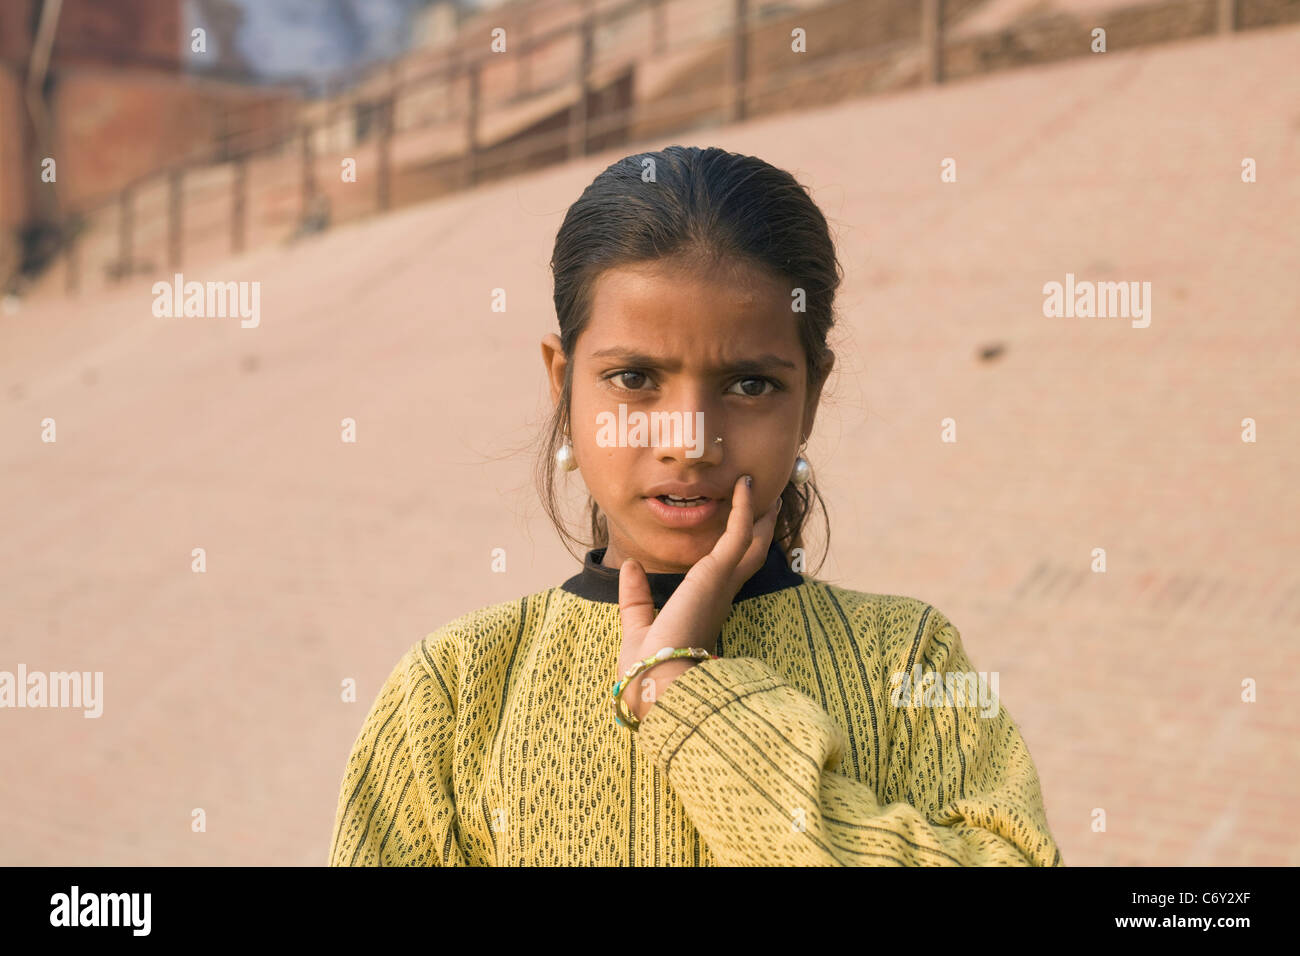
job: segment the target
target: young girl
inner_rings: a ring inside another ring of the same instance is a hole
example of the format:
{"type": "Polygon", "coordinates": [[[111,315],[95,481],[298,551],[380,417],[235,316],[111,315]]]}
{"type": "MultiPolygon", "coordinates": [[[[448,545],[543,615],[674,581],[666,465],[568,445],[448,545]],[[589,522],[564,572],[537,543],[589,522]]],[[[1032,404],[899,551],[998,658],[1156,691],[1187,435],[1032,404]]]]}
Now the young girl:
{"type": "Polygon", "coordinates": [[[841,269],[823,215],[794,177],[758,159],[715,149],[675,147],[622,159],[603,171],[567,211],[551,262],[560,335],[547,335],[541,348],[554,406],[541,473],[542,501],[562,537],[574,542],[554,505],[555,472],[577,472],[589,491],[592,544],[580,571],[553,588],[465,614],[413,645],[388,677],[355,743],[339,796],[330,865],[1063,865],[1046,820],[1036,769],[1013,719],[974,672],[955,627],[938,609],[919,599],[846,590],[802,573],[802,528],[817,490],[802,454],[834,356],[826,346],[841,269]]]}

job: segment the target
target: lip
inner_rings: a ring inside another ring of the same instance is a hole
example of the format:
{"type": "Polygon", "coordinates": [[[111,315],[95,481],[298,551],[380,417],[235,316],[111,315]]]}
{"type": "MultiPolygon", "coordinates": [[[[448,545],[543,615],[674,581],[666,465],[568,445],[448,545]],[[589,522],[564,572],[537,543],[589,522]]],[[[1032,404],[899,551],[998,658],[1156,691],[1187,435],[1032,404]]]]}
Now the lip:
{"type": "Polygon", "coordinates": [[[680,482],[666,482],[653,486],[648,490],[645,497],[656,497],[660,495],[671,495],[683,498],[702,497],[719,500],[729,496],[729,492],[722,492],[712,487],[701,484],[688,484],[680,482]]]}
{"type": "Polygon", "coordinates": [[[710,521],[718,512],[722,503],[717,498],[710,498],[700,505],[689,507],[678,507],[661,503],[656,496],[645,496],[644,500],[651,513],[662,523],[670,527],[681,528],[697,527],[710,521]]]}

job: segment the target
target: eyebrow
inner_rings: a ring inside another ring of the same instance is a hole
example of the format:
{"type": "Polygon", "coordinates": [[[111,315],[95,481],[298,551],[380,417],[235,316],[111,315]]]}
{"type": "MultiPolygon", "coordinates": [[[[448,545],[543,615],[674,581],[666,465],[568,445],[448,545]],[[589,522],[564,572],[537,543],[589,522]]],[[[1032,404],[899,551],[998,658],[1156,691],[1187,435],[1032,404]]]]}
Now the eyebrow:
{"type": "MultiPolygon", "coordinates": [[[[667,363],[650,355],[618,347],[613,347],[593,352],[591,358],[614,358],[631,365],[645,368],[675,371],[681,367],[679,362],[667,363]]],[[[774,354],[769,353],[753,357],[725,363],[715,370],[721,372],[755,372],[769,370],[775,367],[797,370],[797,366],[786,359],[774,354]]]]}

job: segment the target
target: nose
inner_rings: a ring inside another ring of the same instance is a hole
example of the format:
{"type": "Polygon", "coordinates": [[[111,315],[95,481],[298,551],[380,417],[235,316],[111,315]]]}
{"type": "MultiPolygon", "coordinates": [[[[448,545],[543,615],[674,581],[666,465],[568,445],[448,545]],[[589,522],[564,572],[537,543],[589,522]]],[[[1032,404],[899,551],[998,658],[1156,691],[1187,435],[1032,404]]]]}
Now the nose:
{"type": "Polygon", "coordinates": [[[675,462],[719,464],[723,459],[725,442],[716,442],[717,430],[708,427],[708,423],[718,421],[717,417],[707,416],[702,409],[662,415],[664,423],[660,429],[660,445],[658,449],[660,461],[675,462]]]}

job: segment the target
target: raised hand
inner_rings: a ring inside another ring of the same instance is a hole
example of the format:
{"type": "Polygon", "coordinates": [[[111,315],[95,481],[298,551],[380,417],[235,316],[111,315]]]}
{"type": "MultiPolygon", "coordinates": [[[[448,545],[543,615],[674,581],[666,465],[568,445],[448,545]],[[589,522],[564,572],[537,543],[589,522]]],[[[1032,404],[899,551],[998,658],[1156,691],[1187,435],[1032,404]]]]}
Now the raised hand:
{"type": "MultiPolygon", "coordinates": [[[[619,578],[619,602],[623,636],[618,675],[622,674],[636,662],[667,646],[675,648],[703,647],[715,652],[717,634],[730,612],[732,600],[742,585],[765,563],[781,504],[779,496],[761,517],[756,516],[748,476],[741,476],[733,489],[732,506],[725,531],[709,554],[705,555],[691,568],[657,616],[645,572],[640,563],[630,557],[621,564],[619,578]]],[[[690,659],[678,659],[659,664],[639,675],[623,693],[623,700],[634,715],[641,719],[670,682],[696,662],[690,659]]]]}

